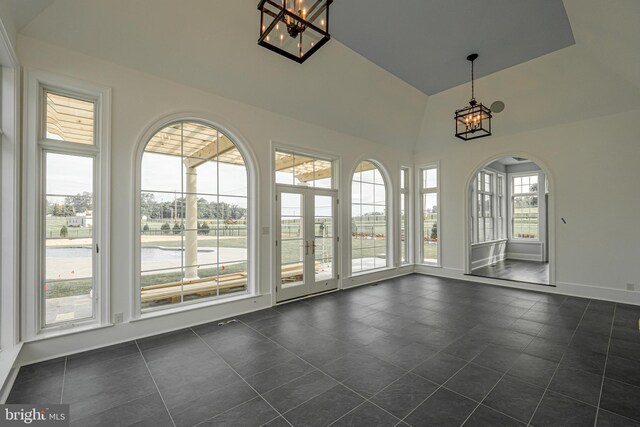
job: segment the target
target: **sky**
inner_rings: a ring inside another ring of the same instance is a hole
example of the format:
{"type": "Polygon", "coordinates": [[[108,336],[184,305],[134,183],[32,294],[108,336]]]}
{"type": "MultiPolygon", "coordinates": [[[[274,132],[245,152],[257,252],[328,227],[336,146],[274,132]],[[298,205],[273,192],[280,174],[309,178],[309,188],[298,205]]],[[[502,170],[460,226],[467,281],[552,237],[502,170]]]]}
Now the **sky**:
{"type": "MultiPolygon", "coordinates": [[[[244,166],[224,163],[207,162],[197,167],[197,194],[209,201],[221,201],[247,208],[247,174],[244,166]]],[[[184,169],[181,157],[147,152],[143,156],[141,171],[141,192],[153,193],[156,201],[173,201],[178,193],[187,188],[183,179],[184,169]]],[[[53,153],[48,153],[46,158],[47,176],[47,193],[64,196],[92,191],[93,178],[92,173],[93,158],[53,153]]],[[[355,175],[356,181],[352,181],[352,192],[353,202],[364,205],[357,209],[363,213],[383,212],[385,203],[385,190],[381,176],[378,171],[366,171],[355,175]]],[[[277,182],[303,184],[295,180],[291,173],[277,172],[277,182]]],[[[330,179],[324,179],[315,184],[320,187],[330,187],[330,179]]],[[[306,185],[313,185],[312,181],[306,185]]]]}

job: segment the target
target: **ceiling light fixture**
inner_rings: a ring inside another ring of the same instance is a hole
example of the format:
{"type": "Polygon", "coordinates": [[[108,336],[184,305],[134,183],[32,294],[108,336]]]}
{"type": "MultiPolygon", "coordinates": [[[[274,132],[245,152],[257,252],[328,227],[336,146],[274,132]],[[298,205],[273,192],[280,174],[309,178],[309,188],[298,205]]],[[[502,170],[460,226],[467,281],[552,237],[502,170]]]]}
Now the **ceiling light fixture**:
{"type": "Polygon", "coordinates": [[[311,6],[307,7],[302,0],[261,0],[257,6],[261,13],[259,45],[271,50],[297,62],[302,63],[326,43],[330,38],[329,29],[329,6],[334,0],[309,0],[311,6]]]}
{"type": "Polygon", "coordinates": [[[466,141],[491,135],[491,119],[492,117],[491,110],[482,104],[477,102],[474,95],[474,62],[478,57],[478,53],[473,53],[466,58],[471,62],[471,75],[472,95],[468,106],[455,111],[455,115],[456,131],[455,136],[466,141]]]}

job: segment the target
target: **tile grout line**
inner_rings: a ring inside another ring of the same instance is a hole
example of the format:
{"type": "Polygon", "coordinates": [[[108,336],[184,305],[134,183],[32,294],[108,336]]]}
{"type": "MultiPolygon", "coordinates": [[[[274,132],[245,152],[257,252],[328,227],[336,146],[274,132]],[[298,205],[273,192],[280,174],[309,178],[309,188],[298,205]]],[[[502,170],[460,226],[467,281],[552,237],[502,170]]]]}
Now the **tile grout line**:
{"type": "MultiPolygon", "coordinates": [[[[550,386],[560,366],[566,355],[566,350],[562,356],[545,388],[543,393],[527,424],[529,426],[531,426],[531,423],[549,389],[549,385],[550,386]]],[[[582,314],[578,323],[572,334],[567,346],[567,351],[571,344],[587,312],[592,300],[590,299],[582,314]]]]}
{"type": "MultiPolygon", "coordinates": [[[[478,404],[464,420],[461,425],[462,426],[468,422],[471,417],[478,409],[486,399],[502,380],[512,368],[511,365],[502,375],[498,381],[494,385],[485,395],[479,402],[478,404]]],[[[490,407],[491,409],[508,417],[514,420],[515,418],[498,410],[493,409],[495,408],[490,407]]],[[[470,364],[483,352],[480,352],[468,363],[470,364]]],[[[453,378],[452,376],[447,382],[453,378]]],[[[522,351],[521,354],[525,354],[522,351]]],[[[450,389],[444,387],[448,390],[450,389]]],[[[477,365],[480,366],[482,365],[477,365]]]]}
{"type": "MultiPolygon", "coordinates": [[[[401,422],[405,422],[406,419],[419,407],[436,393],[442,388],[444,387],[444,382],[443,384],[439,384],[437,388],[423,400],[413,409],[406,415],[401,419],[401,422]]],[[[452,374],[447,381],[456,375],[467,366],[470,362],[467,362],[459,369],[452,374]]],[[[418,374],[415,375],[418,375],[422,378],[425,378],[418,374]]]]}
{"type": "MultiPolygon", "coordinates": [[[[246,401],[240,403],[216,415],[205,420],[199,422],[193,425],[193,427],[197,427],[206,423],[221,415],[225,414],[249,402],[258,398],[262,398],[263,397],[259,395],[259,396],[253,398],[246,401]]],[[[267,424],[276,419],[280,417],[280,415],[276,415],[276,416],[264,423],[259,425],[260,426],[267,424]]]]}
{"type": "Polygon", "coordinates": [[[160,397],[174,427],[176,427],[176,425],[172,415],[161,393],[154,377],[140,348],[137,340],[134,340],[135,343],[140,355],[142,358],[144,363],[158,393],[159,397],[160,397]]]}
{"type": "MultiPolygon", "coordinates": [[[[311,366],[316,370],[321,373],[327,376],[337,382],[337,385],[341,385],[347,389],[360,397],[365,400],[362,403],[368,402],[372,404],[397,419],[400,419],[392,414],[390,412],[371,401],[371,400],[360,393],[352,389],[348,386],[342,381],[339,381],[332,376],[325,372],[317,366],[301,357],[296,353],[290,350],[271,338],[263,334],[249,325],[241,321],[243,324],[261,335],[267,339],[275,344],[284,348],[291,353],[297,358],[311,366]]],[[[383,362],[388,363],[393,366],[404,371],[405,371],[405,376],[408,371],[393,364],[382,360],[374,356],[370,356],[383,362]]],[[[313,397],[290,409],[285,413],[287,413],[296,408],[311,400],[319,395],[313,397]]],[[[304,374],[297,378],[284,384],[287,384],[308,374],[304,374]]],[[[345,342],[330,335],[326,335],[338,341],[345,342]]],[[[337,361],[344,356],[343,356],[335,360],[337,361]]],[[[389,386],[387,385],[385,388],[389,386]]],[[[311,325],[308,326],[312,327],[311,325]]]]}
{"type": "Polygon", "coordinates": [[[606,371],[608,362],[610,348],[611,344],[613,328],[615,324],[615,318],[617,310],[617,302],[614,307],[614,310],[612,318],[609,336],[609,339],[607,347],[607,351],[605,359],[605,363],[603,371],[602,379],[598,401],[596,409],[596,416],[594,422],[594,426],[596,425],[598,418],[602,396],[605,380],[606,371]]]}
{"type": "MultiPolygon", "coordinates": [[[[270,341],[283,348],[294,355],[294,356],[313,367],[316,370],[336,381],[338,384],[336,385],[341,385],[350,391],[362,398],[366,402],[370,403],[392,416],[397,419],[400,419],[392,414],[384,408],[381,407],[374,402],[373,402],[368,398],[346,385],[341,381],[336,380],[333,376],[329,375],[317,366],[301,357],[301,356],[285,347],[276,341],[267,336],[240,320],[240,322],[251,329],[270,341]]],[[[405,375],[409,372],[404,369],[376,357],[372,356],[374,358],[383,362],[388,363],[393,366],[402,370],[405,371],[405,375]]],[[[313,397],[292,408],[285,412],[285,414],[318,396],[317,395],[313,397]]],[[[337,340],[337,341],[344,342],[344,341],[329,335],[331,337],[337,340]]],[[[308,375],[305,374],[295,379],[297,379],[306,375],[308,375]]],[[[294,379],[288,382],[288,383],[296,380],[294,379]]],[[[389,386],[387,385],[385,388],[389,386]]]]}
{"type": "Polygon", "coordinates": [[[60,401],[60,404],[64,403],[63,402],[64,394],[64,390],[66,375],[67,365],[67,361],[68,359],[65,355],[65,360],[63,372],[62,385],[60,401]]]}
{"type": "MultiPolygon", "coordinates": [[[[234,368],[197,333],[191,328],[189,328],[209,349],[215,354],[241,379],[245,383],[266,403],[281,417],[290,425],[293,427],[293,425],[284,417],[282,413],[278,410],[259,393],[252,385],[247,382],[243,376],[239,374],[235,368],[234,368]]],[[[243,404],[253,399],[249,399],[241,403],[243,404]]],[[[212,418],[216,418],[214,416],[204,421],[210,420],[212,418]]],[[[215,416],[220,415],[219,413],[215,416]]],[[[227,411],[221,412],[223,413],[227,411]]]]}
{"type": "Polygon", "coordinates": [[[365,400],[358,405],[347,412],[335,420],[328,424],[327,425],[326,427],[329,427],[333,425],[348,415],[356,411],[356,410],[364,405],[369,401],[367,400],[365,400]]]}
{"type": "MultiPolygon", "coordinates": [[[[466,424],[471,417],[478,409],[483,403],[486,399],[497,386],[507,375],[509,373],[513,366],[512,366],[504,372],[500,378],[487,394],[483,397],[479,403],[463,422],[461,425],[462,425],[466,424]]],[[[515,420],[519,422],[521,422],[521,421],[507,414],[495,409],[495,408],[489,406],[489,408],[510,418],[515,420]]],[[[521,355],[524,354],[528,354],[523,352],[529,347],[528,346],[532,344],[530,342],[521,352],[520,350],[521,355]]],[[[537,338],[539,334],[544,327],[543,326],[536,334],[533,339],[537,338]]],[[[530,384],[539,388],[542,388],[537,385],[533,384],[532,384],[527,381],[520,380],[528,384],[530,384]]],[[[480,353],[474,357],[469,363],[471,363],[482,353],[480,353]]],[[[583,312],[583,317],[586,310],[587,308],[589,304],[588,303],[583,312]]],[[[522,319],[522,316],[527,313],[525,312],[518,319],[518,320],[522,319]]],[[[517,331],[515,331],[523,334],[528,335],[530,335],[522,332],[517,331]]],[[[580,322],[579,321],[578,325],[574,331],[574,334],[578,327],[580,322]]],[[[558,307],[558,310],[562,305],[561,303],[558,307]]],[[[558,367],[560,363],[562,359],[558,362],[558,367]]],[[[527,312],[532,309],[531,308],[527,310],[527,312]]],[[[553,378],[553,376],[549,382],[550,383],[553,378]]],[[[544,391],[542,396],[543,398],[544,396],[544,391]]],[[[445,387],[448,391],[449,389],[445,387]]],[[[512,324],[515,323],[514,321],[512,324]]],[[[526,320],[528,319],[523,319],[526,320]]],[[[539,322],[534,322],[537,323],[539,322]]],[[[547,325],[546,323],[545,326],[547,325]]],[[[492,343],[493,345],[493,340],[492,343]]],[[[555,370],[554,373],[555,375],[555,370]]],[[[449,390],[452,391],[454,390],[449,390]]],[[[465,397],[467,396],[462,396],[465,397]]],[[[539,405],[540,401],[538,404],[539,405]]],[[[537,411],[537,406],[536,409],[537,411]]],[[[534,413],[535,415],[535,410],[534,413]]]]}
{"type": "MultiPolygon", "coordinates": [[[[510,371],[513,366],[510,366],[502,375],[500,378],[489,391],[480,401],[478,404],[462,423],[461,426],[467,423],[471,417],[482,405],[485,400],[510,371]]],[[[507,414],[492,407],[487,406],[492,410],[506,416],[519,422],[521,421],[507,414]]],[[[527,319],[522,319],[522,316],[528,312],[536,304],[534,304],[524,313],[520,316],[513,322],[508,326],[510,326],[514,323],[519,320],[529,320],[527,319]]],[[[480,352],[470,361],[467,363],[470,364],[483,352],[480,352]]],[[[537,337],[540,332],[544,327],[543,326],[533,337],[532,341],[537,337]]],[[[531,343],[530,343],[519,353],[522,355],[526,349],[531,343]]],[[[515,331],[522,334],[532,336],[523,332],[515,331]]],[[[445,389],[453,392],[455,391],[448,389],[450,388],[445,387],[445,389]]],[[[489,345],[494,344],[493,339],[489,345]]],[[[491,370],[495,372],[492,368],[486,368],[491,370]]],[[[447,382],[453,378],[452,375],[447,382]]],[[[468,397],[460,394],[462,396],[468,399],[468,397]]],[[[500,347],[504,347],[498,344],[495,344],[500,347]]],[[[529,384],[526,380],[525,383],[529,384]]],[[[482,365],[476,365],[482,367],[482,365]]],[[[559,308],[562,304],[557,307],[559,308]]],[[[446,384],[446,383],[442,385],[444,386],[446,384]]],[[[538,301],[537,300],[536,305],[538,301]]],[[[585,310],[586,312],[586,307],[585,310]]],[[[534,322],[537,323],[539,322],[534,322]]],[[[509,328],[504,328],[507,329],[509,328]]]]}
{"type": "MultiPolygon", "coordinates": [[[[465,398],[467,398],[467,397],[460,394],[447,388],[443,384],[438,386],[432,393],[410,412],[395,425],[405,422],[404,420],[421,405],[427,400],[441,388],[445,388],[445,389],[461,396],[465,398]]],[[[341,385],[362,397],[367,401],[377,407],[388,413],[396,418],[399,418],[389,412],[385,409],[376,404],[368,398],[367,398],[363,396],[359,393],[351,389],[347,386],[345,385],[341,382],[339,382],[341,385]]],[[[244,322],[240,320],[244,325],[252,329],[258,333],[276,344],[281,346],[284,347],[279,343],[273,340],[252,327],[244,322]]],[[[466,364],[461,367],[458,371],[454,372],[451,376],[445,383],[447,382],[456,375],[469,364],[472,362],[467,360],[466,364]]],[[[305,362],[308,363],[319,371],[326,375],[329,375],[322,371],[322,370],[311,363],[305,360],[299,356],[295,353],[287,349],[289,351],[296,355],[299,358],[305,362]]],[[[393,364],[393,363],[382,360],[384,359],[379,359],[375,356],[371,356],[373,357],[384,362],[388,363],[401,369],[406,371],[406,369],[400,367],[393,364]]],[[[405,373],[406,376],[406,373],[411,373],[427,380],[432,381],[416,373],[413,373],[411,369],[405,373]]],[[[443,353],[444,349],[444,348],[437,352],[429,358],[428,357],[425,361],[430,359],[434,357],[439,353],[443,353]]],[[[344,342],[344,341],[329,334],[328,336],[340,341],[344,342]]],[[[398,379],[385,387],[383,390],[390,386],[392,384],[399,380],[400,379],[398,379]]],[[[381,389],[379,392],[375,393],[372,397],[373,397],[382,391],[381,389]]],[[[313,327],[313,325],[306,324],[314,329],[318,329],[313,327]]],[[[501,413],[503,413],[492,408],[491,409],[501,413]]],[[[513,419],[513,418],[506,414],[504,414],[504,415],[509,417],[513,419]]],[[[472,359],[473,361],[477,356],[477,355],[472,359]]],[[[520,319],[521,317],[521,316],[517,318],[515,319],[520,319]]],[[[295,407],[297,408],[299,406],[303,404],[301,404],[295,407]]],[[[308,401],[306,401],[302,403],[306,403],[308,401]]],[[[321,332],[324,334],[323,330],[321,332]]],[[[294,408],[290,409],[292,410],[296,408],[294,408]]],[[[475,408],[474,411],[475,413],[475,408]]]]}
{"type": "MultiPolygon", "coordinates": [[[[326,375],[335,380],[335,378],[325,372],[317,366],[301,357],[296,353],[283,346],[283,345],[262,333],[262,332],[254,328],[250,323],[246,323],[240,319],[236,319],[241,323],[252,330],[278,346],[283,348],[294,356],[323,374],[326,375]]],[[[341,385],[354,393],[364,399],[362,403],[351,410],[338,419],[342,418],[346,415],[362,405],[367,402],[372,404],[390,415],[396,419],[401,420],[395,425],[398,425],[402,423],[404,419],[400,419],[375,403],[368,398],[344,384],[343,382],[336,380],[338,384],[335,385],[341,385]]],[[[408,373],[412,373],[422,378],[425,378],[418,374],[414,373],[410,370],[408,371],[405,369],[385,360],[379,358],[373,355],[370,356],[374,358],[388,364],[405,371],[404,377],[408,373]]],[[[308,326],[319,331],[321,334],[341,342],[348,344],[349,343],[330,334],[325,333],[325,331],[316,328],[312,325],[305,322],[304,323],[308,326]]],[[[318,396],[317,395],[309,399],[290,409],[283,414],[285,414],[299,407],[318,396]]],[[[419,406],[441,388],[445,387],[444,388],[448,390],[444,385],[439,385],[437,389],[428,396],[419,406]]],[[[290,383],[310,373],[310,371],[284,384],[283,385],[290,383]]],[[[191,328],[188,328],[202,340],[204,341],[200,335],[191,328]]],[[[442,349],[430,357],[435,357],[438,353],[442,353],[444,349],[442,349]]],[[[237,374],[241,378],[246,382],[242,376],[233,368],[229,365],[237,374]]],[[[357,350],[364,350],[359,347],[367,347],[359,344],[357,346],[357,350]]],[[[392,384],[399,380],[399,379],[382,388],[384,390],[392,384]]],[[[205,342],[205,343],[214,353],[219,354],[205,342]]],[[[282,418],[290,424],[284,415],[281,414],[282,418]]],[[[467,362],[460,370],[467,366],[471,362],[467,362]]],[[[266,401],[262,395],[263,394],[257,393],[261,398],[266,401]]],[[[452,377],[456,375],[459,371],[458,369],[452,376],[452,377]]],[[[461,396],[466,397],[456,392],[452,391],[452,392],[461,396]]],[[[268,368],[260,372],[264,372],[272,368],[268,368]]],[[[381,389],[379,392],[375,393],[372,397],[376,395],[382,391],[381,389]]],[[[287,314],[282,312],[277,312],[280,314],[287,314]]],[[[228,363],[222,358],[224,362],[228,365],[228,363]]],[[[276,410],[277,414],[280,412],[276,410]]],[[[331,422],[334,423],[338,420],[331,422]]],[[[426,378],[425,379],[432,381],[426,378]]],[[[431,358],[427,358],[427,360],[431,358]]],[[[507,416],[507,414],[503,414],[507,416]]],[[[282,385],[278,386],[281,387],[282,385]]]]}

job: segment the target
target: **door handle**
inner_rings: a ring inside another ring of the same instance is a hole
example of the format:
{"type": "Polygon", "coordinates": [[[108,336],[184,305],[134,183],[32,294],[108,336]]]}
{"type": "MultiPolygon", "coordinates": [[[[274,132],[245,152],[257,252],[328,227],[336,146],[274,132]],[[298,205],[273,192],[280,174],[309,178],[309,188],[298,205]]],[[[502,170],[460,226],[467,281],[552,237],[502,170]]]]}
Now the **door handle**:
{"type": "Polygon", "coordinates": [[[305,241],[305,248],[306,250],[305,255],[309,255],[309,241],[305,241]]]}

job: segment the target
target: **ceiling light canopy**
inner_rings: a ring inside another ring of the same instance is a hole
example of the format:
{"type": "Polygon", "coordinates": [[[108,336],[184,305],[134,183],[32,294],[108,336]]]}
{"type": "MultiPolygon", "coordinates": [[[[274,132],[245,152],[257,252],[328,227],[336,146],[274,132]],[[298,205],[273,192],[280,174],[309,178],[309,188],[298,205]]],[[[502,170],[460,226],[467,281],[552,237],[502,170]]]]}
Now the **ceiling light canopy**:
{"type": "Polygon", "coordinates": [[[297,62],[302,63],[330,39],[329,29],[329,6],[334,0],[261,0],[257,6],[261,13],[260,26],[260,36],[258,44],[297,62]]]}
{"type": "Polygon", "coordinates": [[[491,110],[482,104],[476,101],[474,93],[474,62],[478,57],[478,53],[468,55],[467,60],[471,62],[471,73],[472,95],[468,106],[455,111],[455,115],[456,131],[455,136],[466,141],[491,135],[491,121],[492,117],[491,110]]]}

